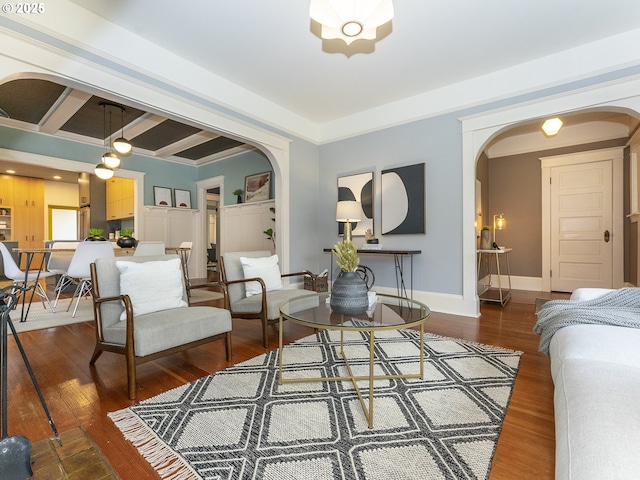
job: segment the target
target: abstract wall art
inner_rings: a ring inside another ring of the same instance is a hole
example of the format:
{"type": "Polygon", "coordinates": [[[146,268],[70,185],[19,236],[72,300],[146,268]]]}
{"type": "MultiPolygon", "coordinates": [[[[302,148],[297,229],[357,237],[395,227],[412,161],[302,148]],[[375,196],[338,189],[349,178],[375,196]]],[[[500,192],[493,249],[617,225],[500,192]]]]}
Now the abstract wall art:
{"type": "MultiPolygon", "coordinates": [[[[352,236],[364,236],[367,229],[374,231],[374,210],[373,205],[374,189],[373,172],[338,177],[338,201],[357,201],[361,203],[362,209],[362,221],[356,223],[352,223],[352,236]]],[[[338,231],[339,235],[343,235],[344,231],[344,222],[338,222],[338,231]]]]}
{"type": "Polygon", "coordinates": [[[426,216],[425,187],[425,163],[382,170],[381,181],[381,193],[382,209],[381,214],[382,234],[410,234],[425,233],[426,216]]]}

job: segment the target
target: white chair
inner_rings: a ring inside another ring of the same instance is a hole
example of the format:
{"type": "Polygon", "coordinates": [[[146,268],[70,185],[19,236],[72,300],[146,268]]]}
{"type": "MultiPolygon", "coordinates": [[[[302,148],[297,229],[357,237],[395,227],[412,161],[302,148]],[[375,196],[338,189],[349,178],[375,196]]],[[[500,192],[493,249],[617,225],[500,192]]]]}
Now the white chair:
{"type": "Polygon", "coordinates": [[[60,276],[55,286],[54,291],[56,298],[54,302],[54,307],[57,307],[60,294],[64,288],[72,283],[72,279],[66,276],[66,273],[72,258],[75,252],[69,251],[58,251],[61,250],[75,250],[80,242],[62,241],[57,241],[52,243],[50,247],[53,251],[49,255],[47,266],[47,271],[55,275],[59,275],[60,276]]]}
{"type": "Polygon", "coordinates": [[[80,299],[84,296],[91,294],[91,277],[90,264],[95,262],[97,258],[110,258],[115,256],[114,250],[111,242],[101,241],[87,241],[79,243],[66,272],[66,276],[78,285],[77,286],[67,309],[68,312],[73,302],[75,297],[78,297],[71,317],[75,317],[80,299]]]}
{"type": "Polygon", "coordinates": [[[32,269],[27,272],[21,270],[6,246],[0,241],[0,252],[2,255],[4,266],[4,275],[12,281],[13,293],[15,294],[18,289],[35,283],[35,292],[41,299],[44,308],[46,308],[45,299],[51,310],[55,314],[55,308],[51,303],[47,295],[45,290],[37,279],[42,279],[53,275],[52,273],[44,271],[40,273],[38,269],[32,269]]]}
{"type": "Polygon", "coordinates": [[[134,251],[133,256],[148,256],[165,255],[165,246],[164,242],[160,241],[139,241],[134,251]]]}

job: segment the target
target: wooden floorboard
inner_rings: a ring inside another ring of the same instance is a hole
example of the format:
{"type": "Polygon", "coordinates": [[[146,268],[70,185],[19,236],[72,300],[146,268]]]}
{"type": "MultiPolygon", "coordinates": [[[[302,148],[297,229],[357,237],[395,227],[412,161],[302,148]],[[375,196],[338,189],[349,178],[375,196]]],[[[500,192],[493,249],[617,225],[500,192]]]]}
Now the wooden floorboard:
{"type": "MultiPolygon", "coordinates": [[[[425,325],[428,332],[516,350],[524,352],[507,413],[494,457],[490,480],[529,479],[554,479],[554,455],[553,386],[549,369],[549,358],[537,351],[539,338],[531,331],[536,320],[534,312],[535,297],[566,298],[566,294],[514,291],[512,298],[504,307],[494,304],[481,304],[481,318],[474,318],[434,313],[425,325]]],[[[122,409],[133,404],[127,397],[124,357],[105,352],[91,369],[88,362],[93,350],[95,334],[92,321],[19,334],[59,432],[71,431],[80,427],[88,434],[122,480],[160,478],[107,417],[107,413],[122,409]]],[[[211,373],[228,367],[222,342],[216,342],[138,366],[138,402],[211,373]]],[[[8,425],[9,435],[23,435],[35,442],[51,438],[52,432],[15,344],[10,337],[9,342],[9,410],[8,425]]],[[[238,363],[263,353],[260,324],[254,320],[233,319],[233,363],[238,363]]],[[[284,338],[287,343],[313,333],[311,329],[285,322],[284,338]]],[[[269,349],[277,348],[277,328],[272,326],[269,349]]]]}

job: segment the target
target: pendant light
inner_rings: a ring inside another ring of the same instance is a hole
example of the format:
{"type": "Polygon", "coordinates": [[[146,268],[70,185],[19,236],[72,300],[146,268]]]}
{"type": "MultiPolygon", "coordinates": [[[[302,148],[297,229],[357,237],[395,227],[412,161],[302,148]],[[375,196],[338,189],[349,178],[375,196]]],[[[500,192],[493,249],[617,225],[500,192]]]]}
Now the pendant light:
{"type": "Polygon", "coordinates": [[[132,145],[124,136],[123,127],[124,129],[124,111],[125,111],[124,107],[119,107],[121,112],[121,136],[115,140],[114,139],[113,145],[114,149],[122,156],[129,156],[132,151],[132,145]]]}
{"type": "MultiPolygon", "coordinates": [[[[94,170],[95,174],[100,178],[106,180],[114,176],[114,170],[120,166],[120,158],[109,150],[108,145],[108,136],[106,130],[106,108],[108,104],[104,103],[100,103],[103,109],[103,131],[105,152],[102,157],[101,163],[96,166],[94,170]]],[[[110,124],[109,131],[111,131],[111,110],[110,113],[110,124]]]]}

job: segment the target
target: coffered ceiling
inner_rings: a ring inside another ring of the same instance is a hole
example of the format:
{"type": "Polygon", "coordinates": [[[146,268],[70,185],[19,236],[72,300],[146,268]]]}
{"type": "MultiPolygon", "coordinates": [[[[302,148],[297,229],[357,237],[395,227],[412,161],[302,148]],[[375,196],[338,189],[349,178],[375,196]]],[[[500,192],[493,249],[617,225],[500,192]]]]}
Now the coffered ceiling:
{"type": "Polygon", "coordinates": [[[48,81],[36,79],[16,79],[0,85],[0,105],[9,118],[0,118],[0,124],[48,134],[86,143],[102,146],[123,135],[131,142],[136,153],[187,164],[199,165],[253,148],[236,140],[164,117],[121,104],[69,87],[48,81]]]}

